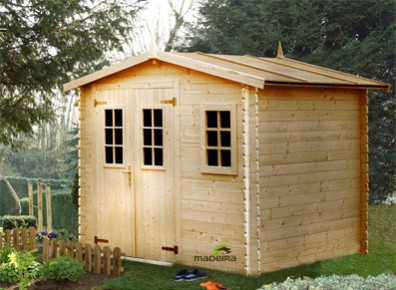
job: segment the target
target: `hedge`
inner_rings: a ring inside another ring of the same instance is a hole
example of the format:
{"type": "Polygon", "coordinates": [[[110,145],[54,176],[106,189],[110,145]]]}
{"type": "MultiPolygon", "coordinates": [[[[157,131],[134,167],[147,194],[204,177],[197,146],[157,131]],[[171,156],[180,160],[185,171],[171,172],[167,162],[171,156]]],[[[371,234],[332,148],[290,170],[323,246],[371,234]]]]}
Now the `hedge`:
{"type": "Polygon", "coordinates": [[[19,213],[18,200],[15,200],[12,194],[10,193],[8,188],[4,180],[0,178],[0,216],[9,215],[19,215],[19,213]]]}
{"type": "Polygon", "coordinates": [[[15,228],[27,227],[28,228],[33,226],[33,227],[37,228],[37,221],[36,217],[32,216],[30,216],[24,215],[26,216],[20,215],[22,216],[4,216],[3,219],[2,223],[3,231],[7,230],[7,229],[11,230],[15,228]]]}
{"type": "MultiPolygon", "coordinates": [[[[47,183],[51,184],[51,189],[58,189],[71,188],[72,182],[72,180],[52,179],[31,178],[21,177],[4,177],[2,178],[6,178],[14,189],[20,199],[21,198],[28,197],[28,180],[32,180],[34,188],[37,188],[37,183],[47,183]]],[[[4,190],[2,189],[8,190],[6,186],[0,184],[0,191],[4,190]]],[[[1,181],[1,177],[0,175],[0,179],[1,181]]]]}
{"type": "MultiPolygon", "coordinates": [[[[73,232],[77,232],[78,228],[78,212],[74,207],[72,202],[72,198],[69,191],[61,191],[61,194],[54,191],[51,196],[52,218],[52,227],[55,229],[67,229],[73,232]]],[[[29,211],[29,198],[24,198],[20,200],[22,214],[28,215],[29,211]]],[[[42,202],[43,206],[43,218],[44,226],[46,226],[46,196],[44,193],[42,202]]],[[[35,206],[38,204],[37,199],[37,193],[34,193],[33,198],[35,206]]],[[[34,216],[38,218],[38,209],[34,207],[34,216]]]]}

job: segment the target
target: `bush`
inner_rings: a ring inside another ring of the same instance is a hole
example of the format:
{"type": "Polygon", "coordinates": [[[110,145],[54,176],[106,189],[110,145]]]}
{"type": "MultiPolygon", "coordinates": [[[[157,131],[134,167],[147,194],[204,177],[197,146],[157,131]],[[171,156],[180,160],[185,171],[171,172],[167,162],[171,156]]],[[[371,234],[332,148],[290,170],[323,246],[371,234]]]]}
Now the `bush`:
{"type": "Polygon", "coordinates": [[[43,265],[42,271],[41,275],[44,277],[40,278],[43,280],[48,279],[54,279],[57,281],[66,281],[64,280],[73,281],[77,281],[80,277],[84,275],[84,269],[82,264],[71,258],[67,256],[62,256],[54,259],[43,265]]]}
{"type": "Polygon", "coordinates": [[[357,289],[361,290],[382,289],[396,289],[396,276],[384,274],[376,277],[369,276],[365,278],[355,275],[349,275],[343,276],[333,275],[329,277],[322,276],[315,279],[313,279],[306,277],[303,279],[299,278],[295,279],[287,278],[287,280],[281,283],[274,283],[263,286],[257,290],[266,290],[305,289],[316,290],[329,289],[348,290],[357,289]]]}
{"type": "MultiPolygon", "coordinates": [[[[76,208],[72,205],[72,198],[70,194],[70,190],[56,190],[51,192],[52,218],[52,225],[54,229],[59,229],[66,228],[74,232],[77,232],[78,226],[78,212],[76,208]]],[[[24,198],[20,200],[21,208],[21,214],[26,215],[29,213],[29,202],[28,198],[24,198]]],[[[46,226],[46,196],[47,195],[43,194],[43,216],[44,226],[46,226]]],[[[34,193],[33,198],[36,205],[37,203],[37,193],[34,193]]],[[[37,208],[34,208],[34,215],[38,218],[37,208]]]]}
{"type": "Polygon", "coordinates": [[[35,217],[33,216],[4,216],[3,219],[3,229],[4,231],[8,229],[11,230],[15,228],[28,227],[26,228],[33,227],[37,228],[37,221],[35,217]]]}
{"type": "Polygon", "coordinates": [[[0,215],[16,215],[20,214],[19,209],[19,200],[12,194],[7,186],[5,181],[0,177],[0,215]]]}
{"type": "Polygon", "coordinates": [[[30,285],[33,280],[39,276],[41,266],[35,259],[31,252],[19,252],[14,249],[8,248],[0,251],[0,256],[5,257],[7,254],[7,257],[1,265],[0,263],[0,280],[11,283],[18,283],[19,289],[26,289],[30,285]]]}

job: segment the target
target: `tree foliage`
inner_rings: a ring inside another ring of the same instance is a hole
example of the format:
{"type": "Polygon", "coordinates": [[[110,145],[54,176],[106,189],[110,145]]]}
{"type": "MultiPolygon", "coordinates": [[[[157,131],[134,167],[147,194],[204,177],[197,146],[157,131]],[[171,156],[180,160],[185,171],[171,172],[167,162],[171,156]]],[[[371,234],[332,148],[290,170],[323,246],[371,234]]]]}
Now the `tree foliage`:
{"type": "Polygon", "coordinates": [[[370,199],[383,199],[395,190],[395,117],[396,102],[394,97],[395,75],[395,34],[396,2],[392,0],[347,1],[341,0],[290,0],[286,1],[272,0],[214,0],[205,2],[200,11],[200,22],[192,28],[187,42],[179,50],[229,54],[249,54],[268,57],[275,56],[277,42],[282,41],[286,57],[358,75],[391,83],[392,92],[369,92],[369,133],[370,199]]]}
{"type": "Polygon", "coordinates": [[[21,135],[32,136],[34,127],[48,121],[52,120],[54,116],[51,99],[56,88],[61,88],[62,84],[69,80],[94,71],[104,66],[107,62],[103,57],[106,51],[121,49],[122,40],[127,34],[131,18],[134,16],[135,8],[126,1],[114,0],[0,0],[0,143],[10,144],[16,148],[21,135]]]}

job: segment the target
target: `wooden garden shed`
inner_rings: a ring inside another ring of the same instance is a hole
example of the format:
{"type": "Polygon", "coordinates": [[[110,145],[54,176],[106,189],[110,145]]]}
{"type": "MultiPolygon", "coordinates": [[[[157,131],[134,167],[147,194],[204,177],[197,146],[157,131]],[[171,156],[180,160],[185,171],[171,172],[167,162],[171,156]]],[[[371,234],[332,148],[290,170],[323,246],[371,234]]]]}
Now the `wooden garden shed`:
{"type": "Polygon", "coordinates": [[[65,84],[65,91],[79,88],[79,233],[81,241],[120,247],[127,256],[256,274],[358,252],[367,253],[367,194],[368,190],[367,89],[390,89],[387,84],[288,59],[279,51],[276,58],[195,53],[149,52],[65,84]]]}

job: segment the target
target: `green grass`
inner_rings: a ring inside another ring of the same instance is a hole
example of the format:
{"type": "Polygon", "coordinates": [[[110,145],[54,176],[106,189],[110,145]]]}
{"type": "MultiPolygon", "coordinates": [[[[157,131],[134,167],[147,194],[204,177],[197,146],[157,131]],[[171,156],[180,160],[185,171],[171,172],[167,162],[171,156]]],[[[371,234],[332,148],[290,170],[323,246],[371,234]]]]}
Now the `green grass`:
{"type": "Polygon", "coordinates": [[[263,274],[258,277],[249,277],[233,273],[229,273],[207,269],[209,277],[206,279],[190,282],[173,282],[173,277],[177,272],[186,267],[181,265],[175,265],[171,267],[158,266],[146,264],[122,261],[125,269],[124,274],[120,277],[107,280],[103,286],[104,289],[202,289],[198,284],[207,280],[212,280],[223,283],[227,287],[233,290],[239,289],[243,290],[256,289],[260,287],[264,284],[269,284],[273,282],[282,282],[288,277],[294,277],[294,278],[307,276],[313,278],[323,275],[328,276],[335,274],[341,275],[356,274],[365,277],[369,275],[376,276],[382,273],[392,274],[396,274],[396,245],[394,241],[396,240],[396,206],[392,206],[378,205],[369,207],[369,251],[368,255],[357,254],[336,259],[328,260],[307,265],[303,265],[289,269],[263,274]]]}

